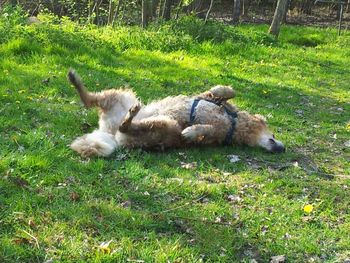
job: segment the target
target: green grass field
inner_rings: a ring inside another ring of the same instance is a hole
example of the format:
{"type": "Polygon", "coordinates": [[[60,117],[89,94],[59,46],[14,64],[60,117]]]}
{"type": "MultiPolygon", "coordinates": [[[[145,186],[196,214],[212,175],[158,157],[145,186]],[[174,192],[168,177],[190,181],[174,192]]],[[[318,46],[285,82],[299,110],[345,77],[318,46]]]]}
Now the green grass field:
{"type": "Polygon", "coordinates": [[[164,25],[153,25],[146,31],[135,27],[103,28],[80,26],[66,20],[59,21],[49,16],[42,17],[43,24],[26,26],[19,14],[9,13],[0,19],[0,262],[255,262],[268,262],[272,256],[285,255],[286,262],[342,262],[350,257],[350,152],[348,142],[350,138],[350,33],[345,31],[343,36],[337,38],[336,29],[324,29],[284,26],[278,42],[266,35],[267,25],[242,25],[235,27],[214,23],[204,24],[190,17],[164,25]],[[145,103],[171,95],[200,93],[219,83],[233,86],[238,93],[233,102],[242,109],[267,116],[270,127],[288,148],[285,154],[275,155],[247,147],[215,147],[169,150],[162,153],[120,149],[109,158],[83,159],[67,147],[73,139],[97,127],[97,111],[83,109],[77,95],[65,78],[69,67],[75,68],[90,89],[96,91],[109,87],[130,86],[145,103]],[[228,154],[238,155],[241,160],[230,164],[228,154]],[[311,213],[304,212],[303,207],[308,204],[314,205],[311,213]]]}

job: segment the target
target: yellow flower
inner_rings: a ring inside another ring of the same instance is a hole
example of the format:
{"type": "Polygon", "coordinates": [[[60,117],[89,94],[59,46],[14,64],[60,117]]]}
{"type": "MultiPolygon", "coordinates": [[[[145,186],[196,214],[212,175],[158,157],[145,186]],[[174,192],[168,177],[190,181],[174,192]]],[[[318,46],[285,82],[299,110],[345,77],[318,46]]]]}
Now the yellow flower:
{"type": "Polygon", "coordinates": [[[309,204],[305,205],[303,209],[305,213],[311,213],[313,210],[313,205],[309,204]]]}
{"type": "Polygon", "coordinates": [[[109,247],[109,246],[112,241],[111,239],[110,241],[106,242],[102,242],[99,246],[99,250],[103,253],[110,254],[111,250],[109,247]]]}
{"type": "Polygon", "coordinates": [[[346,130],[349,131],[350,131],[350,121],[346,126],[346,130]]]}

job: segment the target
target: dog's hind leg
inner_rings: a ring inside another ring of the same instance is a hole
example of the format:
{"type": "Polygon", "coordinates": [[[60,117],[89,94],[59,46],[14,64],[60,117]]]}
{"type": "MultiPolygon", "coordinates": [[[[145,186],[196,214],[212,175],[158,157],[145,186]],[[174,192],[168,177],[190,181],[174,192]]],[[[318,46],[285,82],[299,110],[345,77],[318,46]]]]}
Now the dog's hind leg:
{"type": "Polygon", "coordinates": [[[116,136],[116,140],[119,145],[124,146],[130,148],[139,147],[143,148],[162,149],[169,147],[179,147],[183,142],[181,134],[181,128],[177,121],[172,119],[167,116],[156,116],[138,120],[131,120],[127,117],[119,128],[119,132],[117,132],[116,136]]]}
{"type": "Polygon", "coordinates": [[[85,87],[77,73],[71,69],[68,73],[68,77],[69,81],[73,84],[77,91],[82,101],[87,108],[94,107],[94,106],[99,107],[100,111],[99,112],[100,117],[99,120],[99,128],[101,131],[113,134],[118,130],[120,124],[127,113],[128,109],[133,105],[137,103],[141,104],[140,103],[135,94],[131,90],[115,89],[111,89],[99,92],[89,92],[85,87]]]}
{"type": "Polygon", "coordinates": [[[86,108],[91,108],[89,107],[97,106],[98,97],[97,94],[89,92],[84,85],[81,80],[78,74],[72,69],[70,69],[67,76],[69,81],[70,81],[77,91],[81,99],[81,100],[86,108]]]}
{"type": "Polygon", "coordinates": [[[117,144],[113,135],[108,133],[103,132],[98,130],[96,130],[90,134],[86,134],[74,140],[70,146],[74,150],[79,153],[82,157],[101,156],[106,157],[113,153],[117,145],[117,144]]]}
{"type": "Polygon", "coordinates": [[[69,80],[73,85],[77,91],[83,103],[86,108],[95,107],[99,107],[103,112],[107,112],[113,108],[116,104],[120,104],[124,107],[128,108],[135,104],[138,100],[133,92],[129,90],[117,89],[111,89],[100,92],[89,92],[81,80],[79,76],[74,70],[70,69],[67,76],[69,80]]]}

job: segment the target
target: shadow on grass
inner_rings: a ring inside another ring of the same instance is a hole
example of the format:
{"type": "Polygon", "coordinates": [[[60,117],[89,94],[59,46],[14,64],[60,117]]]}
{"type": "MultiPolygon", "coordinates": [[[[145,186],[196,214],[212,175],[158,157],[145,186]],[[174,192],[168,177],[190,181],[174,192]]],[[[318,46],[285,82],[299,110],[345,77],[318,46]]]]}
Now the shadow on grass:
{"type": "MultiPolygon", "coordinates": [[[[0,132],[8,140],[2,140],[1,172],[7,175],[1,179],[1,212],[4,216],[0,225],[1,232],[11,238],[18,235],[18,228],[33,231],[40,239],[40,249],[36,249],[30,259],[44,261],[47,252],[45,248],[55,248],[63,259],[79,259],[79,252],[64,250],[69,247],[69,236],[77,236],[81,244],[85,238],[98,241],[130,239],[132,249],[120,253],[124,260],[131,255],[151,260],[153,253],[145,254],[140,247],[149,245],[153,249],[159,249],[158,240],[173,243],[178,240],[180,247],[189,248],[198,259],[202,253],[209,260],[228,259],[241,260],[249,256],[266,261],[273,255],[284,252],[280,247],[270,248],[261,232],[267,216],[273,217],[273,223],[280,223],[283,219],[269,215],[270,203],[259,205],[256,196],[263,194],[254,188],[255,180],[262,182],[272,179],[277,180],[273,194],[282,208],[280,212],[286,212],[284,205],[292,200],[297,203],[311,179],[292,167],[285,171],[253,170],[246,163],[230,164],[225,155],[234,153],[247,158],[258,158],[273,162],[290,162],[304,156],[295,151],[298,147],[310,147],[309,138],[315,136],[315,129],[310,126],[318,123],[321,115],[325,126],[331,126],[348,121],[344,113],[335,117],[326,107],[336,105],[348,111],[349,105],[317,93],[280,85],[260,84],[224,71],[220,76],[208,70],[201,71],[155,52],[119,52],[107,47],[108,43],[97,46],[89,46],[90,42],[60,33],[52,39],[69,39],[67,43],[45,51],[47,56],[53,56],[39,69],[34,67],[42,63],[37,53],[26,52],[22,57],[14,57],[10,76],[0,83],[11,88],[4,93],[10,96],[0,98],[6,113],[0,132]],[[274,117],[270,122],[276,131],[278,126],[290,152],[285,155],[273,156],[258,150],[241,147],[182,149],[186,157],[175,149],[162,153],[149,153],[141,151],[118,152],[109,159],[82,160],[65,146],[75,137],[86,131],[81,128],[81,122],[90,122],[93,128],[97,123],[94,111],[87,114],[70,101],[78,98],[65,80],[65,72],[45,84],[41,81],[59,71],[66,71],[68,67],[75,67],[91,90],[98,90],[105,86],[117,86],[130,83],[144,100],[155,99],[169,95],[199,93],[220,81],[234,85],[241,94],[236,100],[243,108],[255,113],[272,113],[274,117]],[[249,193],[247,200],[233,206],[226,198],[231,194],[239,194],[245,184],[258,194],[249,193]],[[181,162],[197,162],[198,168],[192,171],[181,168],[181,162]],[[36,227],[28,225],[28,220],[35,217],[36,227]],[[130,155],[126,161],[116,161],[124,154],[130,155]],[[63,235],[63,241],[53,241],[59,233],[63,235]],[[26,100],[34,94],[39,94],[38,100],[26,100]],[[16,211],[24,211],[23,218],[17,218],[16,211]],[[25,87],[29,94],[19,93],[20,87],[25,87]],[[19,151],[18,145],[26,146],[23,153],[19,151]],[[235,222],[232,227],[219,223],[235,222]],[[10,139],[13,134],[18,135],[17,139],[10,139]],[[295,113],[302,108],[303,114],[295,113]],[[238,219],[232,214],[238,212],[238,219]],[[55,65],[55,73],[50,72],[55,65]],[[47,146],[43,141],[50,142],[47,146]]],[[[323,198],[326,209],[336,197],[346,201],[346,192],[342,192],[333,181],[327,181],[327,186],[322,180],[314,183],[310,196],[323,198]]],[[[14,241],[6,248],[13,252],[12,259],[29,259],[25,253],[16,255],[20,247],[36,247],[28,241],[18,244],[14,241]]],[[[332,215],[346,206],[345,201],[332,215]]],[[[287,214],[287,218],[294,222],[293,215],[287,214]]],[[[320,229],[326,229],[322,222],[320,229]]],[[[84,257],[94,257],[88,253],[84,257]]]]}

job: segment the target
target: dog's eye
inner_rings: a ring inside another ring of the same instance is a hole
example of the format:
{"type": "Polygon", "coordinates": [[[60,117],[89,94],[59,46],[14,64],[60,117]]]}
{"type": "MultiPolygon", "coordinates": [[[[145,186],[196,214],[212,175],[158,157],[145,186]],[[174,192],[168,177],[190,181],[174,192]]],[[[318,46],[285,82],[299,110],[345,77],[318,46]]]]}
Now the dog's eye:
{"type": "Polygon", "coordinates": [[[275,144],[275,140],[273,139],[269,139],[269,141],[271,144],[275,144]]]}

